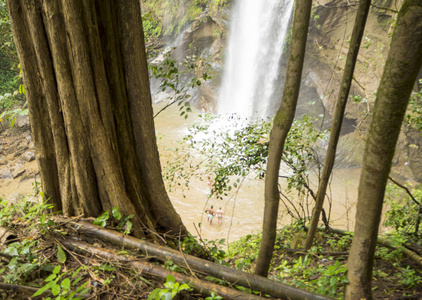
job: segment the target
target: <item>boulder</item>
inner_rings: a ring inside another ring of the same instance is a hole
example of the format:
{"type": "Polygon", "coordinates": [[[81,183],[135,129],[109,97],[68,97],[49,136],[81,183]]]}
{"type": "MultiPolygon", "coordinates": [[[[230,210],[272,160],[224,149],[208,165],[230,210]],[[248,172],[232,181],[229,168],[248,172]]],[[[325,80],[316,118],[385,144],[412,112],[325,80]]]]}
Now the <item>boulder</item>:
{"type": "Polygon", "coordinates": [[[31,161],[35,160],[35,156],[34,152],[30,151],[26,151],[28,152],[23,153],[20,158],[22,158],[20,159],[27,162],[31,162],[31,161]]]}
{"type": "Polygon", "coordinates": [[[6,171],[5,169],[2,173],[1,171],[0,178],[1,179],[12,179],[13,177],[12,173],[8,168],[6,171]]]}

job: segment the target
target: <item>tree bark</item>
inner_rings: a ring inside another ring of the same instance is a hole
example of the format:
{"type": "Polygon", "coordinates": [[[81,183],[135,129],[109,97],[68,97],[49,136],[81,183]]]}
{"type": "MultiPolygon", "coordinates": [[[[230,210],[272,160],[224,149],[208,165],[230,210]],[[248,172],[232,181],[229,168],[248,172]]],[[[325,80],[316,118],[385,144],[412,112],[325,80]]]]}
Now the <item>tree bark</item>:
{"type": "Polygon", "coordinates": [[[132,221],[137,235],[144,235],[144,229],[178,234],[187,232],[169,200],[162,179],[153,121],[151,100],[139,0],[116,1],[106,0],[66,1],[44,0],[40,1],[26,0],[7,0],[13,33],[22,67],[24,82],[26,89],[32,129],[45,196],[54,204],[55,209],[69,216],[75,215],[96,216],[117,206],[123,215],[133,215],[132,221]]]}
{"type": "Polygon", "coordinates": [[[396,144],[411,92],[422,63],[422,2],[418,0],[408,0],[403,3],[398,16],[396,28],[393,35],[391,46],[377,94],[375,105],[367,140],[359,185],[355,232],[347,265],[348,269],[348,278],[350,283],[346,286],[345,299],[372,299],[371,287],[372,271],[377,236],[381,215],[385,189],[396,144]]]}
{"type": "Polygon", "coordinates": [[[300,86],[306,43],[312,0],[297,0],[295,9],[292,34],[286,78],[281,105],[274,119],[270,139],[265,182],[265,200],[263,230],[261,244],[256,266],[255,274],[266,277],[268,273],[274,247],[276,237],[277,221],[280,197],[278,187],[278,183],[280,164],[286,138],[294,118],[300,86]]]}
{"type": "Polygon", "coordinates": [[[329,142],[317,194],[315,206],[305,242],[305,249],[307,250],[311,248],[314,238],[323,206],[327,188],[334,164],[335,160],[337,146],[339,138],[346,106],[353,77],[354,70],[367,18],[369,11],[371,0],[360,0],[354,25],[344,72],[340,88],[339,97],[337,101],[332,124],[329,142]]]}

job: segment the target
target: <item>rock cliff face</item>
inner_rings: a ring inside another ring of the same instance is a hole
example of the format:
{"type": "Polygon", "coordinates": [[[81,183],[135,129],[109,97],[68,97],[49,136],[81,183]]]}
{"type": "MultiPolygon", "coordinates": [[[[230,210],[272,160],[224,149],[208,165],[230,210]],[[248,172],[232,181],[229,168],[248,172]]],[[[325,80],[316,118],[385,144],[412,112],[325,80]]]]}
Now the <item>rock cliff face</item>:
{"type": "MultiPolygon", "coordinates": [[[[348,49],[348,42],[352,32],[357,6],[357,2],[347,2],[343,0],[320,0],[314,5],[310,29],[298,110],[298,114],[309,113],[316,115],[325,115],[326,126],[328,126],[338,95],[338,89],[343,71],[348,49]],[[311,107],[310,102],[314,103],[311,107]]],[[[353,84],[350,93],[355,100],[349,99],[342,131],[341,146],[337,161],[341,165],[351,167],[360,165],[363,151],[365,133],[368,126],[377,88],[381,78],[385,61],[387,57],[395,18],[403,0],[378,0],[373,3],[367,23],[355,71],[353,84]]],[[[197,67],[197,75],[207,72],[214,78],[202,84],[199,88],[195,103],[205,111],[214,112],[220,84],[232,5],[228,4],[218,13],[209,14],[205,11],[192,23],[186,28],[177,56],[196,55],[201,63],[206,62],[207,66],[197,67]]],[[[405,127],[399,141],[399,148],[394,163],[397,171],[422,183],[422,139],[418,131],[405,127]]],[[[280,82],[284,80],[281,73],[280,82]]]]}

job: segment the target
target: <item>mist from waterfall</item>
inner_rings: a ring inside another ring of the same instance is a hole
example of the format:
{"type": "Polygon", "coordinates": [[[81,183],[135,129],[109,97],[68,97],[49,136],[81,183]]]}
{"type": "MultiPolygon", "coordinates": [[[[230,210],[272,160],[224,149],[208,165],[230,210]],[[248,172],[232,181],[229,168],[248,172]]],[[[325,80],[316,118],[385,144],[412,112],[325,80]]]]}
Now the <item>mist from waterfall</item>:
{"type": "Polygon", "coordinates": [[[245,118],[264,118],[275,114],[270,105],[275,98],[280,99],[281,95],[274,92],[279,84],[280,61],[283,53],[283,47],[293,8],[294,0],[238,0],[235,4],[230,26],[230,31],[222,84],[220,91],[218,103],[218,114],[236,114],[245,118]]]}

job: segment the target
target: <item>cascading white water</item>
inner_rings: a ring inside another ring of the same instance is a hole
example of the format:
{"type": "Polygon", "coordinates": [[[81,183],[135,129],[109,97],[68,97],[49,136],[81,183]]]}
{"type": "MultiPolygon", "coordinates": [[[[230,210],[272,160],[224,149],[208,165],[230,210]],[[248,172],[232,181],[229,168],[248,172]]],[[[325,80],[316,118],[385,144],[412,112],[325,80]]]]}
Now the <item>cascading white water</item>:
{"type": "Polygon", "coordinates": [[[282,98],[274,93],[275,89],[279,83],[279,73],[280,61],[283,51],[283,46],[293,8],[294,0],[238,0],[235,5],[230,26],[230,32],[222,85],[219,96],[218,109],[218,114],[236,114],[246,118],[256,117],[261,118],[274,115],[269,108],[274,97],[282,98]]]}

